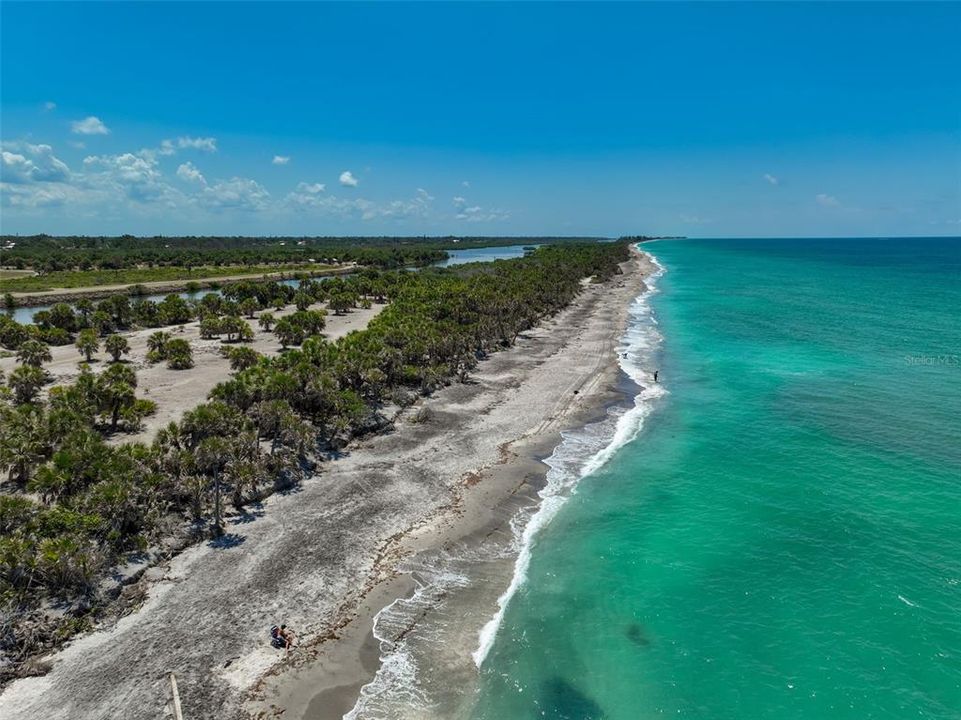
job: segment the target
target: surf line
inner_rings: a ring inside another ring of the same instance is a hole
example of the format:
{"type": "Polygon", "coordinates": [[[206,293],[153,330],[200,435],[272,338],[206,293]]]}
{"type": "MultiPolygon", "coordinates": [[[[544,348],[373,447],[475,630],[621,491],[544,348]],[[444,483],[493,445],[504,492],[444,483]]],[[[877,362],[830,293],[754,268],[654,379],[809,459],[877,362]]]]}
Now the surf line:
{"type": "Polygon", "coordinates": [[[640,251],[656,269],[645,280],[645,289],[632,303],[629,313],[630,318],[617,355],[620,367],[640,388],[631,409],[613,409],[607,419],[586,427],[581,431],[562,434],[562,440],[545,462],[549,467],[546,485],[539,493],[540,505],[525,526],[517,541],[519,549],[510,584],[498,600],[498,606],[493,617],[483,626],[478,635],[478,646],[471,657],[479,669],[490,652],[511,600],[526,581],[535,539],[540,530],[546,527],[572,494],[581,480],[601,469],[619,449],[636,438],[655,406],[655,401],[668,393],[663,386],[647,382],[647,369],[662,340],[650,304],[650,299],[657,291],[656,281],[667,271],[650,253],[640,251]]]}

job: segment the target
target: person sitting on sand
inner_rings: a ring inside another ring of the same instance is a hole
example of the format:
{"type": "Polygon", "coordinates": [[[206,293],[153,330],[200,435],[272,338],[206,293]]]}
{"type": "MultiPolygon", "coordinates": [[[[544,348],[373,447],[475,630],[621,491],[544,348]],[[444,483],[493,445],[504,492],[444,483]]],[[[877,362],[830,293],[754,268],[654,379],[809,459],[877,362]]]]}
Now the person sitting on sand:
{"type": "Polygon", "coordinates": [[[294,636],[292,631],[288,630],[285,624],[271,627],[271,643],[274,647],[287,649],[288,653],[294,642],[294,636]]]}

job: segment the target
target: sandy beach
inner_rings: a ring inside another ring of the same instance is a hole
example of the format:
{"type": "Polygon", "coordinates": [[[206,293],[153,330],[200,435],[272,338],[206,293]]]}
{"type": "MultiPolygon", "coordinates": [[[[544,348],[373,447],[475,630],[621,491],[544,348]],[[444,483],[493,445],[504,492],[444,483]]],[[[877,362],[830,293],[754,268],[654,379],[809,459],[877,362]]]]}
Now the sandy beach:
{"type": "MultiPolygon", "coordinates": [[[[172,713],[167,673],[176,672],[185,718],[275,717],[324,719],[343,716],[377,669],[378,646],[371,634],[373,617],[382,607],[412,591],[414,580],[398,571],[402,563],[417,553],[455,543],[478,542],[499,531],[518,503],[530,502],[546,470],[541,460],[556,445],[563,430],[584,425],[621,397],[616,356],[630,301],[641,291],[646,261],[639,255],[623,266],[624,273],[601,285],[589,284],[569,309],[519,338],[515,347],[483,361],[468,383],[453,385],[420,402],[428,417],[415,423],[416,408],[399,417],[394,431],[354,445],[294,491],[270,498],[246,516],[232,519],[226,541],[195,546],[145,574],[146,600],[140,610],[76,641],[48,659],[54,664],[49,675],[15,681],[0,697],[0,714],[9,720],[51,718],[154,718],[172,713]],[[282,621],[296,630],[301,644],[288,656],[269,645],[269,627],[282,621]]],[[[493,601],[504,588],[493,586],[485,590],[493,601]]]]}

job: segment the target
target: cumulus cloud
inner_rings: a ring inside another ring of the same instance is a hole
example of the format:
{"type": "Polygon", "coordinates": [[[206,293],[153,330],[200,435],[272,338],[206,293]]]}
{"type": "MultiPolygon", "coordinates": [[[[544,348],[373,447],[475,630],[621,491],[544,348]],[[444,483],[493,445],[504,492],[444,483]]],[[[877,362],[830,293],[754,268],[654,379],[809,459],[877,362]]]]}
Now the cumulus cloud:
{"type": "Polygon", "coordinates": [[[780,182],[779,178],[768,173],[763,174],[763,179],[771,185],[774,186],[779,186],[780,182]]]}
{"type": "Polygon", "coordinates": [[[198,137],[182,136],[175,139],[166,139],[162,140],[159,151],[158,149],[159,154],[167,156],[175,154],[179,149],[193,149],[208,152],[217,152],[217,142],[216,138],[210,137],[198,137]]]}
{"type": "Polygon", "coordinates": [[[43,104],[43,110],[49,112],[55,110],[57,106],[55,102],[48,101],[43,104]]]}
{"type": "Polygon", "coordinates": [[[272,160],[272,164],[277,165],[287,165],[290,161],[291,158],[288,156],[275,155],[272,160]]]}
{"type": "Polygon", "coordinates": [[[837,198],[831,195],[823,193],[817,194],[815,199],[818,204],[824,207],[840,207],[841,203],[837,198]]]}
{"type": "Polygon", "coordinates": [[[341,185],[348,187],[356,187],[359,183],[359,182],[348,169],[339,175],[339,181],[341,185]]]}
{"type": "Polygon", "coordinates": [[[206,185],[206,180],[202,173],[190,162],[186,162],[179,166],[176,173],[179,178],[187,182],[198,183],[202,185],[206,185]]]}
{"type": "Polygon", "coordinates": [[[157,161],[152,155],[143,153],[123,153],[116,155],[89,156],[84,159],[84,166],[91,173],[87,180],[103,187],[115,190],[130,199],[142,203],[154,201],[166,201],[169,205],[178,193],[167,183],[159,169],[157,161]]]}
{"type": "Polygon", "coordinates": [[[89,116],[81,120],[73,121],[71,124],[72,133],[86,135],[104,135],[109,134],[109,130],[101,120],[95,116],[89,116]]]}
{"type": "Polygon", "coordinates": [[[234,177],[228,180],[217,182],[204,188],[200,200],[206,207],[216,210],[225,210],[232,209],[248,211],[256,211],[266,209],[269,203],[270,196],[268,191],[254,180],[247,178],[234,177]]]}
{"type": "Polygon", "coordinates": [[[64,182],[69,178],[70,172],[68,167],[65,163],[54,156],[52,146],[44,144],[5,144],[2,153],[2,166],[0,166],[0,178],[4,183],[17,184],[23,184],[43,182],[64,182]]]}
{"type": "Polygon", "coordinates": [[[3,206],[11,208],[31,209],[61,206],[80,197],[80,193],[74,188],[66,184],[14,185],[0,182],[0,196],[3,206]]]}
{"type": "Polygon", "coordinates": [[[466,180],[462,181],[462,186],[466,188],[470,188],[471,186],[470,182],[466,180]]]}

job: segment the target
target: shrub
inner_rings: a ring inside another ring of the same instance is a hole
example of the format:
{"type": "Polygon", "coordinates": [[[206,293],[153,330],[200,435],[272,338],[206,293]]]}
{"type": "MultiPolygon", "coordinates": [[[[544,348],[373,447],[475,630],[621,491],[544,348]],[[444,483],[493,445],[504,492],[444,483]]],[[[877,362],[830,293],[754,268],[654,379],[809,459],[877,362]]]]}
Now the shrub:
{"type": "Polygon", "coordinates": [[[191,347],[188,341],[180,338],[170,340],[166,343],[165,350],[165,355],[170,369],[179,370],[188,369],[194,366],[191,347]]]}

